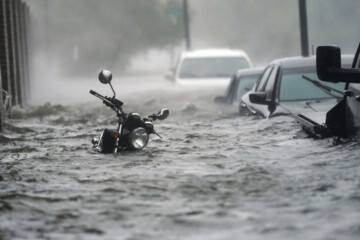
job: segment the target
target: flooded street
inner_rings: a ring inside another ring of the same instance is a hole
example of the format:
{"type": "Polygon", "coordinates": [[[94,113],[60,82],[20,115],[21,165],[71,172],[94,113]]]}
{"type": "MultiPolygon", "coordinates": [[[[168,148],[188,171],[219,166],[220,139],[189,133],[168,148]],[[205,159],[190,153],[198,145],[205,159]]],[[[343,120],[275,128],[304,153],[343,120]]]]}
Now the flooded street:
{"type": "Polygon", "coordinates": [[[360,179],[359,142],[338,143],[335,139],[316,140],[306,136],[291,117],[280,117],[268,120],[249,117],[238,117],[234,108],[215,105],[213,99],[217,93],[200,90],[187,91],[178,89],[170,83],[156,77],[155,82],[148,80],[141,90],[135,87],[138,81],[136,77],[122,81],[114,79],[113,83],[119,99],[124,100],[124,112],[138,112],[143,116],[150,115],[165,107],[170,109],[169,119],[154,124],[157,131],[163,138],[152,135],[148,147],[141,151],[104,155],[92,151],[90,140],[99,135],[104,127],[116,126],[115,115],[87,92],[92,89],[100,93],[110,95],[110,89],[96,80],[73,83],[70,92],[55,87],[58,95],[41,96],[35,99],[40,105],[26,110],[15,110],[5,133],[0,136],[0,239],[125,239],[129,240],[146,239],[181,239],[185,240],[216,239],[360,239],[360,179]],[[46,98],[54,100],[53,104],[43,104],[46,98]]]}

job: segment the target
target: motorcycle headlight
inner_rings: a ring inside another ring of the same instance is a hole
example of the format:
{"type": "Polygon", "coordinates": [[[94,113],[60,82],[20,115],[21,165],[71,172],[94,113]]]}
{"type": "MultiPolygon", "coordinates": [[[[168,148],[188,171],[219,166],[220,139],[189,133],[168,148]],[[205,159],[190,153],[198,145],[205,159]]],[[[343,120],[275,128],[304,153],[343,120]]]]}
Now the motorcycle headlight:
{"type": "Polygon", "coordinates": [[[144,128],[136,128],[130,133],[129,138],[129,143],[131,147],[135,150],[139,150],[145,147],[147,144],[149,140],[149,136],[147,132],[144,128]]]}

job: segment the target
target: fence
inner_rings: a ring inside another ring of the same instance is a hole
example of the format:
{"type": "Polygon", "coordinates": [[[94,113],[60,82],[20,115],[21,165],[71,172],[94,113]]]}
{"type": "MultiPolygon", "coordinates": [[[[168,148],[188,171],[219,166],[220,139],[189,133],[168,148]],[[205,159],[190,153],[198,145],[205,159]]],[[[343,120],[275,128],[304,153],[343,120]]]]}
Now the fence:
{"type": "Polygon", "coordinates": [[[4,122],[8,116],[8,113],[11,106],[17,105],[24,106],[26,103],[27,95],[27,91],[29,88],[29,60],[28,41],[30,21],[30,12],[28,6],[20,0],[0,0],[0,69],[1,73],[0,80],[0,131],[2,131],[4,122]]]}

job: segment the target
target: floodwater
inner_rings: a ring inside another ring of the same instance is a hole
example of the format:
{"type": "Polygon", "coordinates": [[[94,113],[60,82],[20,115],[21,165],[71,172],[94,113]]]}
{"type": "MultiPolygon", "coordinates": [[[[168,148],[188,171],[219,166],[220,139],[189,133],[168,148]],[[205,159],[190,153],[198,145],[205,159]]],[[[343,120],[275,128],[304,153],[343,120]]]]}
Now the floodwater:
{"type": "Polygon", "coordinates": [[[118,97],[125,102],[124,111],[129,112],[136,111],[144,115],[153,113],[166,106],[171,110],[169,118],[162,122],[155,123],[156,130],[164,137],[152,136],[148,147],[142,151],[103,155],[92,152],[90,139],[98,135],[104,127],[115,126],[116,122],[113,113],[87,93],[90,89],[109,94],[110,90],[94,80],[75,84],[82,102],[71,104],[72,98],[64,93],[64,104],[44,104],[24,110],[15,110],[5,133],[0,136],[0,239],[125,239],[129,240],[154,239],[182,239],[186,240],[215,239],[360,239],[360,143],[345,140],[309,138],[291,118],[257,119],[237,116],[234,109],[213,104],[212,100],[216,93],[203,90],[179,91],[166,82],[160,90],[157,84],[148,84],[144,91],[134,87],[129,90],[117,82],[118,97]]]}

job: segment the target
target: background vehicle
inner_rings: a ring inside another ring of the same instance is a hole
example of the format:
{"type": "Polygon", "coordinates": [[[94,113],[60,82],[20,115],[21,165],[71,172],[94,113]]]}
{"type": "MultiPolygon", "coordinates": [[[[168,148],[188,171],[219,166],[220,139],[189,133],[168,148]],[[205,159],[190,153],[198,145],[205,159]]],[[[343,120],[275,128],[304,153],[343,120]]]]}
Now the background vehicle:
{"type": "Polygon", "coordinates": [[[155,134],[159,136],[155,131],[152,121],[159,120],[163,120],[167,118],[169,114],[169,109],[163,109],[157,114],[151,115],[147,118],[142,119],[138,113],[131,113],[127,114],[123,112],[122,108],[123,102],[115,98],[116,94],[111,84],[112,74],[109,70],[104,70],[100,72],[99,77],[100,83],[109,84],[114,94],[113,97],[107,97],[99,94],[92,90],[89,93],[101,99],[106,106],[111,108],[115,112],[118,119],[118,124],[117,129],[104,129],[99,139],[93,139],[92,142],[96,150],[102,153],[116,153],[123,150],[140,150],[146,146],[149,140],[149,134],[155,134]]]}
{"type": "MultiPolygon", "coordinates": [[[[239,109],[240,115],[259,115],[265,117],[271,117],[290,114],[295,115],[305,112],[311,112],[326,111],[330,109],[342,98],[341,90],[342,92],[346,84],[340,83],[329,83],[323,84],[318,81],[316,74],[316,66],[315,57],[296,57],[292,58],[286,58],[274,60],[266,67],[258,81],[254,86],[253,89],[242,97],[239,109]]],[[[345,65],[349,65],[351,61],[351,56],[344,56],[343,61],[345,65]]]]}
{"type": "Polygon", "coordinates": [[[183,53],[180,57],[175,70],[165,76],[170,80],[172,80],[176,83],[187,86],[220,86],[225,88],[229,83],[233,73],[240,69],[251,68],[251,63],[249,58],[245,52],[241,50],[223,49],[204,49],[202,50],[196,50],[183,53]]]}
{"type": "Polygon", "coordinates": [[[344,94],[342,100],[334,107],[330,111],[321,113],[325,121],[321,122],[315,120],[313,116],[306,114],[301,114],[296,117],[304,129],[306,131],[321,137],[335,136],[346,137],[351,137],[358,138],[360,134],[360,61],[359,57],[360,53],[360,43],[352,64],[352,69],[346,69],[342,68],[341,59],[341,52],[339,47],[331,46],[322,46],[317,48],[316,58],[317,64],[317,72],[319,79],[328,83],[332,83],[337,82],[346,83],[344,94]]]}
{"type": "Polygon", "coordinates": [[[265,68],[248,68],[250,69],[245,69],[239,70],[233,75],[226,91],[226,92],[225,96],[218,96],[214,99],[216,103],[229,104],[235,104],[240,102],[241,98],[246,92],[250,91],[264,69],[265,68]]]}

